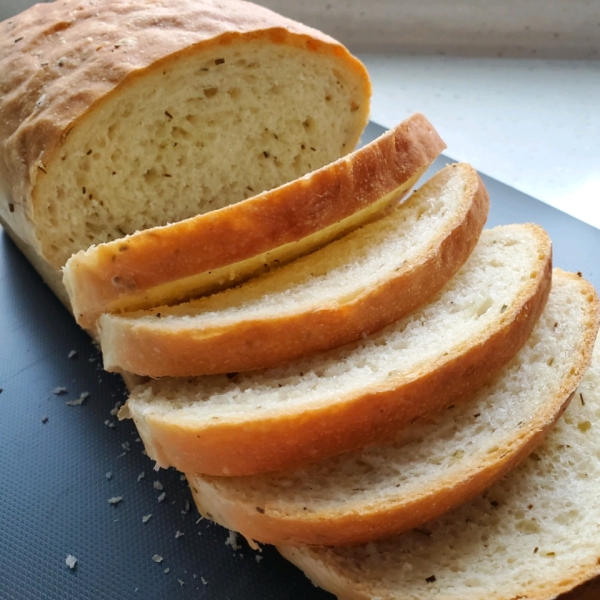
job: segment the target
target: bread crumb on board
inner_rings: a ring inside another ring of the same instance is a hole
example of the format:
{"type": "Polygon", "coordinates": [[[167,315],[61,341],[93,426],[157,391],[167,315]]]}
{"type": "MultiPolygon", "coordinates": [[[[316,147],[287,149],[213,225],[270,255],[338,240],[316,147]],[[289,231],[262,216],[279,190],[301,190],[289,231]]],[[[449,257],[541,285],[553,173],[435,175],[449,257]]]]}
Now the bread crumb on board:
{"type": "Polygon", "coordinates": [[[227,545],[231,546],[234,551],[240,550],[241,546],[238,542],[238,536],[237,532],[230,530],[229,533],[228,537],[225,542],[225,545],[227,545]]]}
{"type": "Polygon", "coordinates": [[[71,570],[75,569],[76,566],[78,562],[78,560],[74,555],[68,554],[65,561],[66,564],[71,570]]]}
{"type": "Polygon", "coordinates": [[[65,404],[71,406],[75,406],[82,405],[85,401],[90,395],[90,393],[86,391],[82,392],[78,398],[71,400],[65,402],[65,404]]]}

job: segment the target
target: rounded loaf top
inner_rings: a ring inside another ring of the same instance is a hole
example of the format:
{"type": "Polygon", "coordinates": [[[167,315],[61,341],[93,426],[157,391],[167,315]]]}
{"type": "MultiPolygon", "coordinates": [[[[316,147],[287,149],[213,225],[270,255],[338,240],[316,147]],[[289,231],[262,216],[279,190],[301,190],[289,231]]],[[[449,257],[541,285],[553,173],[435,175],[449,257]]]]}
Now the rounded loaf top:
{"type": "MultiPolygon", "coordinates": [[[[262,41],[278,47],[298,48],[312,55],[325,56],[339,60],[344,72],[352,72],[357,79],[363,81],[363,98],[358,98],[364,126],[368,109],[369,83],[364,67],[339,43],[325,35],[256,5],[240,0],[152,0],[141,2],[126,0],[61,0],[46,4],[40,4],[0,24],[0,173],[4,189],[0,214],[13,230],[56,268],[63,265],[65,257],[44,247],[39,230],[42,224],[48,229],[50,222],[40,223],[37,214],[60,197],[60,189],[52,191],[58,198],[36,198],[36,184],[49,173],[50,165],[82,120],[122,89],[136,83],[136,79],[169,66],[175,61],[192,57],[207,48],[224,48],[240,41],[262,41]]],[[[271,187],[284,182],[276,180],[265,184],[271,187]]],[[[283,179],[288,181],[295,174],[287,173],[283,179]]],[[[184,216],[166,215],[173,220],[184,216]]],[[[325,163],[337,157],[328,156],[325,163]]],[[[124,226],[124,233],[132,233],[124,226]]]]}

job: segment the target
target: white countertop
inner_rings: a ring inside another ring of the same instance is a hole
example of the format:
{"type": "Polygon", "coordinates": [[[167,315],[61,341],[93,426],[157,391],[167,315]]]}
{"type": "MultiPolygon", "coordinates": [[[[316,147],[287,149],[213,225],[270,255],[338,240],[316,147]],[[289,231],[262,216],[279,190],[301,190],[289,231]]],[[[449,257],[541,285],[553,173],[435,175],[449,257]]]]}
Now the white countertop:
{"type": "Polygon", "coordinates": [[[372,77],[374,90],[371,119],[389,128],[413,112],[421,111],[429,118],[448,145],[446,153],[454,159],[470,162],[480,171],[600,228],[600,61],[481,58],[360,54],[372,77]]]}

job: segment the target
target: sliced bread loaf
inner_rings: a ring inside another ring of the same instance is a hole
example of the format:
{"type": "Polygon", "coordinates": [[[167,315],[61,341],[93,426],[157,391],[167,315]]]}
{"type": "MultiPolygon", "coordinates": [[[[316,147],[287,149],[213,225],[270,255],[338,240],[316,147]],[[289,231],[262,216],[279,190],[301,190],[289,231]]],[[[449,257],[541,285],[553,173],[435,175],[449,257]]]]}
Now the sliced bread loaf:
{"type": "Polygon", "coordinates": [[[259,542],[288,545],[316,544],[335,545],[366,542],[414,528],[460,504],[484,490],[531,451],[566,407],[569,399],[589,366],[599,321],[599,302],[591,285],[577,276],[554,270],[551,292],[546,307],[527,342],[491,383],[478,391],[474,397],[443,412],[428,422],[411,427],[390,443],[374,445],[293,471],[242,477],[187,476],[200,513],[259,542]]]}
{"type": "Polygon", "coordinates": [[[241,475],[284,468],[344,452],[392,435],[409,424],[452,403],[487,382],[525,343],[546,302],[551,280],[551,243],[546,233],[535,225],[514,225],[485,231],[466,264],[431,302],[378,333],[347,346],[264,371],[197,378],[163,378],[135,388],[120,415],[133,417],[150,457],[161,467],[174,466],[185,472],[224,475],[241,475]]]}
{"type": "MultiPolygon", "coordinates": [[[[389,600],[551,600],[600,573],[600,505],[600,437],[597,432],[600,413],[600,347],[596,346],[591,364],[565,413],[542,444],[520,465],[483,494],[421,528],[374,543],[336,548],[280,547],[281,553],[305,571],[313,581],[343,599],[364,600],[378,598],[389,600]]],[[[588,596],[574,594],[571,598],[599,598],[597,585],[588,596]]]]}
{"type": "Polygon", "coordinates": [[[199,375],[250,370],[273,366],[310,353],[337,347],[378,330],[408,313],[438,291],[466,260],[477,242],[487,217],[489,204],[487,192],[474,169],[467,165],[454,165],[444,169],[407,200],[382,218],[306,257],[233,289],[174,307],[163,306],[149,311],[119,315],[105,314],[97,322],[105,369],[123,371],[155,377],[199,375]]]}
{"type": "MultiPolygon", "coordinates": [[[[368,119],[370,87],[367,71],[341,44],[321,33],[251,3],[235,0],[94,0],[63,0],[39,4],[0,25],[0,219],[28,256],[62,294],[59,270],[73,253],[99,243],[224,207],[296,178],[352,151],[368,119]]],[[[128,285],[127,273],[122,270],[114,281],[117,290],[128,285]]]]}
{"type": "Polygon", "coordinates": [[[83,327],[90,327],[101,313],[144,308],[177,301],[231,286],[238,281],[309,252],[369,220],[407,192],[445,146],[424,116],[416,114],[362,148],[304,177],[234,205],[173,224],[142,231],[123,239],[93,247],[72,257],[65,266],[64,279],[77,320],[83,327]]]}

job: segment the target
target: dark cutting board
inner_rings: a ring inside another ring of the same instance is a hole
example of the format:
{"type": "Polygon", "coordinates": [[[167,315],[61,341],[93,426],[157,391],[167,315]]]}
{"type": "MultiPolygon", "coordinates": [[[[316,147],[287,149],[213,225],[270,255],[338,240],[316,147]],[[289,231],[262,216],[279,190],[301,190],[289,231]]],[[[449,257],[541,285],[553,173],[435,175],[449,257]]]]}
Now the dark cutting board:
{"type": "MultiPolygon", "coordinates": [[[[111,412],[117,402],[125,401],[125,390],[120,378],[103,372],[98,351],[3,231],[0,235],[0,515],[0,599],[171,600],[197,598],[244,600],[325,600],[333,597],[317,589],[271,547],[258,554],[239,539],[239,547],[226,544],[229,532],[198,517],[186,485],[175,470],[155,472],[151,461],[144,455],[132,421],[118,422],[111,412]],[[90,393],[81,405],[68,405],[84,392],[90,393]],[[79,559],[71,571],[65,561],[69,554],[79,559]],[[112,505],[108,499],[122,497],[121,501],[112,505]],[[146,524],[142,517],[151,514],[146,524]]],[[[600,289],[600,231],[488,177],[483,177],[493,202],[488,225],[517,222],[537,222],[547,229],[554,242],[554,264],[568,270],[580,271],[600,289]]],[[[362,141],[376,138],[384,129],[371,123],[362,141]]],[[[433,167],[432,173],[451,160],[441,157],[433,167]]]]}

